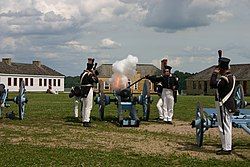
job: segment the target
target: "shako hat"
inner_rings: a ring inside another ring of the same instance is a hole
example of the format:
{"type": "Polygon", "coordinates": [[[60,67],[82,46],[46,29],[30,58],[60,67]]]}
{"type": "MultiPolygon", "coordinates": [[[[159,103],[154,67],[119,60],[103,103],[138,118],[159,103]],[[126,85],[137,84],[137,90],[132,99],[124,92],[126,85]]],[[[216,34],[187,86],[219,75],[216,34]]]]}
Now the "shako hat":
{"type": "Polygon", "coordinates": [[[229,65],[230,59],[225,57],[221,57],[220,59],[219,57],[219,63],[218,67],[224,69],[229,69],[230,68],[229,65]]]}
{"type": "Polygon", "coordinates": [[[164,72],[167,68],[170,72],[172,68],[172,67],[167,65],[166,66],[165,64],[164,69],[165,67],[164,72]]]}
{"type": "Polygon", "coordinates": [[[88,58],[87,67],[88,70],[92,69],[94,65],[94,60],[96,59],[92,58],[88,58]]]}

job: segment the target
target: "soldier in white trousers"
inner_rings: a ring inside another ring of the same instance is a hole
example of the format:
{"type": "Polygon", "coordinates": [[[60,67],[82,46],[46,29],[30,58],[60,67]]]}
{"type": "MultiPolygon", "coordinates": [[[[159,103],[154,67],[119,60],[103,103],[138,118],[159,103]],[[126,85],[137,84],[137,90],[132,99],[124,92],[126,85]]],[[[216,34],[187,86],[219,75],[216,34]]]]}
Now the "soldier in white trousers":
{"type": "Polygon", "coordinates": [[[227,108],[223,108],[223,113],[221,116],[220,107],[218,101],[216,101],[216,106],[217,114],[218,128],[221,141],[222,145],[221,151],[220,149],[217,153],[218,154],[230,154],[232,149],[232,122],[231,118],[233,114],[234,113],[230,113],[227,108]],[[223,118],[223,122],[222,123],[221,118],[223,118]],[[223,127],[222,128],[222,124],[225,126],[223,127]],[[223,132],[224,131],[224,135],[223,132]],[[224,130],[223,129],[224,127],[224,130]]]}
{"type": "Polygon", "coordinates": [[[174,105],[174,100],[173,91],[172,89],[164,88],[163,87],[162,96],[163,102],[163,106],[164,120],[162,120],[169,124],[172,124],[173,111],[174,105]]]}
{"type": "Polygon", "coordinates": [[[167,65],[165,65],[163,71],[163,75],[161,76],[146,76],[146,78],[153,82],[161,82],[163,87],[161,96],[163,103],[163,117],[164,115],[163,121],[168,124],[173,124],[172,122],[174,103],[174,91],[178,89],[178,78],[172,75],[171,72],[172,67],[167,65]]]}
{"type": "Polygon", "coordinates": [[[94,59],[92,58],[88,58],[87,69],[83,71],[84,72],[80,75],[81,91],[82,110],[82,118],[83,126],[86,127],[90,127],[90,116],[93,104],[93,85],[94,83],[98,83],[98,79],[97,77],[98,73],[94,68],[94,59]]]}
{"type": "Polygon", "coordinates": [[[93,103],[92,105],[93,101],[93,90],[92,86],[89,90],[89,92],[87,96],[88,97],[85,97],[81,98],[82,106],[82,118],[83,126],[88,127],[90,126],[90,116],[92,109],[93,103]]]}
{"type": "Polygon", "coordinates": [[[234,112],[236,112],[235,101],[234,103],[233,93],[235,86],[235,76],[231,74],[229,66],[230,59],[224,57],[220,58],[218,67],[215,68],[213,72],[210,81],[210,87],[216,89],[216,95],[215,100],[217,112],[218,128],[221,140],[222,146],[222,148],[215,153],[218,155],[227,155],[231,154],[232,148],[232,124],[231,117],[234,112]]]}

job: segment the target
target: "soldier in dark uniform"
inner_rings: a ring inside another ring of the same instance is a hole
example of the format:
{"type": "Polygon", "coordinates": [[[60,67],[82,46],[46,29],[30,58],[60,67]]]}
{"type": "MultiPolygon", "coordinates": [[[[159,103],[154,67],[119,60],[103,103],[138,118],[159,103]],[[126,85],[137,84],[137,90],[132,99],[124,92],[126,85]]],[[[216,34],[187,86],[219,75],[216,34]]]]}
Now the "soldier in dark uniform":
{"type": "Polygon", "coordinates": [[[174,98],[174,94],[175,92],[178,88],[178,78],[172,75],[171,72],[172,67],[167,65],[165,65],[163,71],[163,75],[161,76],[146,76],[146,78],[150,80],[152,82],[157,82],[162,84],[162,93],[161,97],[163,101],[163,117],[164,115],[163,121],[168,124],[172,124],[173,111],[175,99],[174,98]]]}
{"type": "Polygon", "coordinates": [[[82,111],[82,118],[83,126],[85,127],[89,127],[90,125],[90,116],[93,104],[93,85],[94,83],[98,83],[98,79],[97,77],[98,73],[97,71],[93,69],[94,65],[94,59],[92,58],[88,58],[87,68],[83,72],[80,76],[81,90],[82,111]]]}
{"type": "Polygon", "coordinates": [[[213,72],[210,81],[210,87],[216,89],[216,96],[215,101],[217,112],[218,127],[221,140],[222,146],[221,150],[217,151],[216,154],[219,155],[226,155],[231,154],[232,146],[232,125],[231,118],[232,114],[236,111],[235,102],[234,103],[233,93],[235,85],[235,76],[231,74],[229,66],[230,59],[223,57],[219,59],[219,63],[218,67],[215,68],[213,72]]]}

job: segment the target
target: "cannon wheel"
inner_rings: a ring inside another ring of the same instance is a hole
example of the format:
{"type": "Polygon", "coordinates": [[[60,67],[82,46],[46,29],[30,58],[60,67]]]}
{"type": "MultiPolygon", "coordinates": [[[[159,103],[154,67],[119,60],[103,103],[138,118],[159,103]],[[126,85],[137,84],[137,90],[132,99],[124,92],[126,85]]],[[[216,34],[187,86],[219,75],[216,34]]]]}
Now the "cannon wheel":
{"type": "Polygon", "coordinates": [[[143,120],[147,121],[149,120],[150,110],[150,84],[148,80],[145,80],[144,82],[142,94],[143,108],[143,120]]]}
{"type": "Polygon", "coordinates": [[[24,81],[23,80],[20,84],[19,91],[19,93],[17,97],[17,102],[19,109],[19,119],[22,120],[24,119],[25,109],[25,104],[27,101],[26,102],[25,91],[26,93],[24,81]]]}
{"type": "Polygon", "coordinates": [[[245,107],[244,92],[243,88],[241,84],[240,84],[238,85],[237,85],[235,89],[234,96],[236,107],[238,109],[243,108],[245,107]]]}
{"type": "Polygon", "coordinates": [[[99,116],[101,121],[105,120],[104,119],[104,113],[105,103],[105,99],[106,95],[104,93],[100,93],[100,98],[99,107],[98,112],[99,110],[99,116]]]}
{"type": "Polygon", "coordinates": [[[196,121],[198,121],[198,124],[196,126],[196,140],[198,147],[201,147],[203,144],[203,138],[205,130],[204,127],[205,120],[204,119],[204,114],[202,105],[199,103],[197,104],[196,113],[196,121]]]}

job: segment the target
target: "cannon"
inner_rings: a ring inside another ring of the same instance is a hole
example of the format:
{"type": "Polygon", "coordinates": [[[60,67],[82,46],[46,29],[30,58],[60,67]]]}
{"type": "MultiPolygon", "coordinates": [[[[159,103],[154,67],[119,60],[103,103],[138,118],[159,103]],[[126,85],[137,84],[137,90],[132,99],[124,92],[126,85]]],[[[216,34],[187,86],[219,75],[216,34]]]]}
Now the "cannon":
{"type": "Polygon", "coordinates": [[[126,88],[121,90],[117,90],[113,92],[115,98],[114,99],[110,98],[110,96],[104,94],[102,90],[100,91],[99,95],[95,98],[95,103],[99,105],[99,109],[98,109],[100,120],[104,120],[104,112],[105,106],[111,104],[109,103],[114,102],[117,106],[118,123],[122,126],[139,126],[139,119],[137,118],[137,114],[135,109],[135,105],[138,104],[142,105],[143,111],[143,120],[148,121],[150,112],[150,105],[152,102],[150,95],[150,90],[149,81],[147,80],[144,81],[142,93],[138,97],[134,97],[131,91],[130,87],[141,80],[145,78],[143,77],[126,88]],[[131,119],[124,119],[123,116],[124,111],[130,111],[130,115],[131,119]]]}
{"type": "MultiPolygon", "coordinates": [[[[13,102],[18,105],[18,109],[19,119],[22,120],[24,119],[25,111],[25,106],[28,101],[28,98],[26,96],[26,91],[24,81],[21,81],[19,86],[19,90],[18,95],[13,98],[12,99],[8,98],[8,90],[6,90],[5,96],[3,102],[3,107],[1,108],[0,106],[0,116],[1,118],[2,109],[2,108],[7,107],[10,107],[10,103],[8,102],[13,102]]],[[[11,114],[8,116],[13,117],[13,113],[12,111],[12,116],[10,116],[11,114]]]]}
{"type": "MultiPolygon", "coordinates": [[[[193,129],[194,127],[196,130],[196,142],[198,146],[198,147],[202,147],[203,143],[204,133],[210,128],[218,127],[217,116],[217,112],[215,108],[203,108],[202,104],[201,103],[197,103],[195,115],[195,120],[193,120],[191,124],[193,129]]],[[[243,88],[240,84],[235,88],[234,97],[237,110],[237,111],[232,117],[232,126],[235,128],[241,128],[250,135],[250,109],[245,108],[249,103],[245,101],[244,96],[243,88]]]]}

